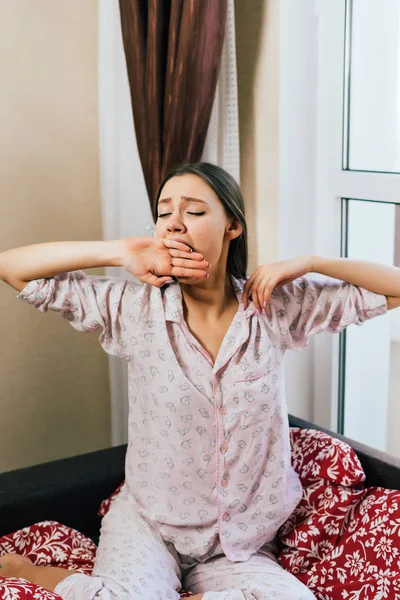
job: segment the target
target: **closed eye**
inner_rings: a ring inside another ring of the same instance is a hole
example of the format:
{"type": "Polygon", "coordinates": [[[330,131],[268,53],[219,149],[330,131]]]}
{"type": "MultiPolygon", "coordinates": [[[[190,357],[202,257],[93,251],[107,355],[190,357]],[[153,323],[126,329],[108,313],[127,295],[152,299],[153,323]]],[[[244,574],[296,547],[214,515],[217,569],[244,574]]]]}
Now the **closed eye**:
{"type": "MultiPolygon", "coordinates": [[[[205,214],[205,211],[197,213],[193,212],[188,212],[187,214],[199,216],[201,216],[205,214]]],[[[167,216],[173,213],[164,213],[159,215],[158,214],[158,218],[166,217],[167,216]]]]}

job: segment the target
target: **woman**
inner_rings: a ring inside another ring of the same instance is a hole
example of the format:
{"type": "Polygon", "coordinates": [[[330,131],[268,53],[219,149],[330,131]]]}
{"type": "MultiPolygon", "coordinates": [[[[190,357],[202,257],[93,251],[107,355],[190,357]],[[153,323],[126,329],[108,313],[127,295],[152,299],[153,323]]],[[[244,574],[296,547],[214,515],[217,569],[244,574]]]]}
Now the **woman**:
{"type": "Polygon", "coordinates": [[[172,171],[161,184],[155,203],[156,236],[104,242],[72,242],[45,244],[11,250],[0,255],[0,277],[19,291],[19,297],[44,312],[50,308],[57,311],[81,332],[101,329],[100,342],[105,351],[129,362],[129,440],[126,461],[126,483],[102,522],[100,543],[92,576],[73,573],[63,569],[37,566],[13,554],[0,558],[2,576],[20,576],[54,591],[67,600],[177,599],[182,585],[204,600],[284,599],[303,600],[314,598],[312,592],[277,564],[276,534],[301,499],[301,484],[290,463],[289,435],[282,369],[284,351],[304,347],[314,332],[339,332],[352,323],[360,323],[400,304],[400,269],[352,260],[303,257],[262,266],[247,280],[247,235],[243,200],[239,186],[228,173],[216,166],[204,163],[185,165],[172,171]],[[80,269],[120,264],[146,285],[110,278],[86,276],[80,269]],[[303,277],[311,271],[337,279],[321,281],[303,277]]]}

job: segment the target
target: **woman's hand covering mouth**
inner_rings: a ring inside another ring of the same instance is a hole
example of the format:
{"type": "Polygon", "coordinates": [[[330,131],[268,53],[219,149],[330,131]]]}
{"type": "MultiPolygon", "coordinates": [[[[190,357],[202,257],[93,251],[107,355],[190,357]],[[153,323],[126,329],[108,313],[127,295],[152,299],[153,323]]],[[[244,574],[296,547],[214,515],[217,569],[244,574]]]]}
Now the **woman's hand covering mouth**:
{"type": "Polygon", "coordinates": [[[165,238],[170,240],[182,243],[186,245],[194,252],[195,250],[193,246],[192,246],[186,241],[182,239],[176,238],[165,238]]]}

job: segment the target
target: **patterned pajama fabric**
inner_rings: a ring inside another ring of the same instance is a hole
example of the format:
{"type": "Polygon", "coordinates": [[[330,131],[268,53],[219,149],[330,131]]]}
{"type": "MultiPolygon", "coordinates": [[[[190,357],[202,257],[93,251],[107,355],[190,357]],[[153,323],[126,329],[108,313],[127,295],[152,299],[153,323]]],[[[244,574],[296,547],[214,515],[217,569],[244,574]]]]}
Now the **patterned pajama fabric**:
{"type": "Polygon", "coordinates": [[[352,323],[358,324],[387,311],[386,297],[331,279],[323,281],[301,278],[273,291],[267,314],[259,314],[252,301],[245,311],[242,302],[244,280],[231,279],[240,305],[214,362],[189,329],[184,318],[180,285],[176,282],[161,289],[114,278],[103,278],[78,271],[30,282],[18,296],[42,311],[55,310],[79,331],[102,330],[99,340],[104,351],[127,360],[129,372],[129,435],[126,459],[126,497],[131,509],[124,515],[126,530],[135,532],[127,541],[119,525],[120,516],[114,510],[107,520],[108,528],[113,514],[117,524],[116,534],[102,534],[99,551],[100,578],[95,576],[89,581],[78,575],[71,576],[72,583],[65,582],[64,598],[115,598],[110,581],[117,583],[133,597],[140,597],[140,578],[150,587],[145,598],[176,598],[182,573],[176,571],[181,562],[175,557],[173,566],[167,548],[202,565],[193,567],[191,585],[200,590],[207,586],[206,600],[257,598],[312,598],[303,585],[299,591],[282,591],[280,585],[299,590],[297,580],[281,569],[273,559],[256,553],[275,539],[278,529],[289,517],[301,499],[302,489],[299,479],[291,465],[289,434],[282,365],[285,350],[305,348],[312,334],[325,331],[339,332],[352,323]],[[150,558],[140,557],[129,546],[136,546],[150,558]],[[68,591],[67,585],[78,590],[86,586],[93,592],[68,591]],[[258,571],[254,561],[264,561],[265,565],[258,571]],[[112,561],[116,575],[110,575],[110,565],[112,561]],[[126,566],[126,574],[118,565],[122,561],[126,566]]]}
{"type": "Polygon", "coordinates": [[[112,503],[109,511],[102,520],[101,536],[92,575],[75,574],[68,577],[56,587],[55,592],[67,600],[86,600],[90,599],[115,600],[129,600],[139,598],[147,600],[165,599],[178,600],[181,587],[197,594],[206,592],[204,600],[247,600],[273,598],[285,600],[311,600],[315,597],[299,580],[279,566],[272,552],[275,548],[273,544],[269,544],[252,556],[247,562],[234,563],[223,554],[221,546],[217,542],[211,559],[195,559],[178,554],[172,543],[165,543],[157,527],[137,514],[132,497],[125,485],[112,503]]]}

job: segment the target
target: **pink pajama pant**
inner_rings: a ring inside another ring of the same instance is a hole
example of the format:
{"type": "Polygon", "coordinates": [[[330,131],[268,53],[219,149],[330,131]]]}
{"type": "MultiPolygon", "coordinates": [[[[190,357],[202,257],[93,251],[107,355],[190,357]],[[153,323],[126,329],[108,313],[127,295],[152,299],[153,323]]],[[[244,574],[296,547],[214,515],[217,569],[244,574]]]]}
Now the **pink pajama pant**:
{"type": "Polygon", "coordinates": [[[173,545],[164,542],[157,528],[143,519],[131,516],[136,514],[127,492],[122,492],[113,502],[107,515],[103,518],[99,545],[92,575],[72,574],[58,584],[54,591],[65,600],[179,600],[179,591],[183,588],[197,594],[204,593],[204,600],[315,600],[315,595],[296,578],[281,567],[270,552],[262,548],[246,562],[232,562],[223,553],[219,545],[212,556],[203,562],[198,562],[178,554],[173,545]]]}

